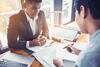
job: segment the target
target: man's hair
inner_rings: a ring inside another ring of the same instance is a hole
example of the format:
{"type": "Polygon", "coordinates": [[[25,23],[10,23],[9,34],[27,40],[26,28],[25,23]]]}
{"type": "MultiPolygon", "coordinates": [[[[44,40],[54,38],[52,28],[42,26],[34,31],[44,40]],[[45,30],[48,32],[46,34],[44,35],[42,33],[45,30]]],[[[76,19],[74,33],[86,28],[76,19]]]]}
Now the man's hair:
{"type": "Polygon", "coordinates": [[[34,2],[41,3],[43,1],[41,0],[25,0],[26,3],[30,3],[34,2]]]}
{"type": "Polygon", "coordinates": [[[91,14],[94,19],[100,19],[100,0],[75,0],[75,3],[76,11],[77,9],[80,14],[80,7],[82,4],[85,8],[89,9],[91,14]]]}
{"type": "Polygon", "coordinates": [[[31,3],[33,2],[40,3],[43,1],[41,0],[21,0],[22,8],[26,8],[26,3],[30,4],[31,3]]]}

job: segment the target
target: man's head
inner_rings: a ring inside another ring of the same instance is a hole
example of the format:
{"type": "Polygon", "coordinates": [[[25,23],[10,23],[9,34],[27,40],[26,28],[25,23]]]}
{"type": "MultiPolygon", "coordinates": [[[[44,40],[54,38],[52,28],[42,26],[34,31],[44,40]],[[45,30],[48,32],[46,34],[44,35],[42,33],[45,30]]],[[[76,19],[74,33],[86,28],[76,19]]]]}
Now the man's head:
{"type": "MultiPolygon", "coordinates": [[[[92,30],[92,26],[93,26],[93,24],[98,24],[98,23],[96,23],[95,21],[100,20],[100,0],[75,0],[76,16],[75,19],[78,24],[82,32],[89,33],[89,31],[91,27],[91,30],[92,30]],[[92,22],[93,22],[93,23],[92,22]],[[94,23],[95,22],[95,23],[94,23]],[[90,24],[90,25],[89,25],[90,24]]],[[[100,21],[99,21],[99,24],[100,24],[100,21]]]]}
{"type": "Polygon", "coordinates": [[[28,14],[30,18],[32,18],[36,17],[37,14],[38,16],[38,12],[39,13],[42,1],[43,0],[25,0],[24,5],[25,10],[27,14],[28,14]]]}

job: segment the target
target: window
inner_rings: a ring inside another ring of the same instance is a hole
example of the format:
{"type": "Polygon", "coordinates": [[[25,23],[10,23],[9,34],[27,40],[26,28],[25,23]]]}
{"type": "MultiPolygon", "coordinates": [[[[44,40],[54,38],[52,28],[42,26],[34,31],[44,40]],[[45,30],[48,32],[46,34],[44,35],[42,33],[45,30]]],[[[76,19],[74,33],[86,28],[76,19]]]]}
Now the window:
{"type": "Polygon", "coordinates": [[[66,24],[74,20],[75,15],[74,6],[74,0],[63,0],[62,8],[63,6],[62,11],[62,20],[63,18],[62,23],[62,24],[66,24]]]}
{"type": "Polygon", "coordinates": [[[7,12],[19,10],[20,7],[21,9],[20,5],[21,7],[20,3],[17,3],[21,1],[19,0],[13,0],[15,1],[11,0],[0,0],[0,13],[5,12],[7,12]]]}
{"type": "Polygon", "coordinates": [[[47,22],[52,25],[52,24],[55,25],[57,24],[60,25],[66,24],[74,20],[74,4],[73,6],[74,0],[43,0],[42,8],[45,12],[46,18],[47,18],[47,22]]]}
{"type": "Polygon", "coordinates": [[[42,8],[40,9],[43,9],[45,11],[46,19],[48,23],[49,27],[50,35],[52,35],[53,30],[55,26],[60,27],[61,26],[66,27],[64,26],[70,22],[72,22],[73,18],[74,20],[74,16],[73,7],[74,9],[73,4],[74,0],[43,0],[42,8]]]}
{"type": "Polygon", "coordinates": [[[7,39],[6,37],[7,33],[6,35],[7,31],[7,26],[3,18],[1,16],[0,18],[0,40],[3,47],[7,46],[7,39]]]}
{"type": "Polygon", "coordinates": [[[45,13],[46,19],[48,23],[49,25],[50,23],[50,14],[51,16],[50,7],[50,0],[44,0],[46,1],[43,0],[42,7],[41,8],[45,13]]]}

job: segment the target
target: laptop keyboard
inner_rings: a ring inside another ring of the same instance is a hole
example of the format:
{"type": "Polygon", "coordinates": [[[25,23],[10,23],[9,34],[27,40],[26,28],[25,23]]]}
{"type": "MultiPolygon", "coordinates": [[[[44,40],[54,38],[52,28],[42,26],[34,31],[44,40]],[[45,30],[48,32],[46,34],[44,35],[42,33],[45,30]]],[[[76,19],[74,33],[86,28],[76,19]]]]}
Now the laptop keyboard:
{"type": "Polygon", "coordinates": [[[29,65],[21,63],[18,62],[5,59],[0,59],[0,67],[27,67],[29,65]]]}

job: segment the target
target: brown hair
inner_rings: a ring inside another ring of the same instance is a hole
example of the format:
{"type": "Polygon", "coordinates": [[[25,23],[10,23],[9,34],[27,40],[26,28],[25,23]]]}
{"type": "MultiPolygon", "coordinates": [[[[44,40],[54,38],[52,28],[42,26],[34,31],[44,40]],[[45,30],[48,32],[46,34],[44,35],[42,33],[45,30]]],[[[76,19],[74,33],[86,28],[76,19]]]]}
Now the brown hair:
{"type": "Polygon", "coordinates": [[[34,2],[41,3],[43,1],[41,0],[21,0],[22,8],[26,8],[26,3],[30,3],[34,2]]]}
{"type": "Polygon", "coordinates": [[[43,1],[41,0],[25,0],[26,3],[30,3],[34,2],[41,3],[43,1]]]}

